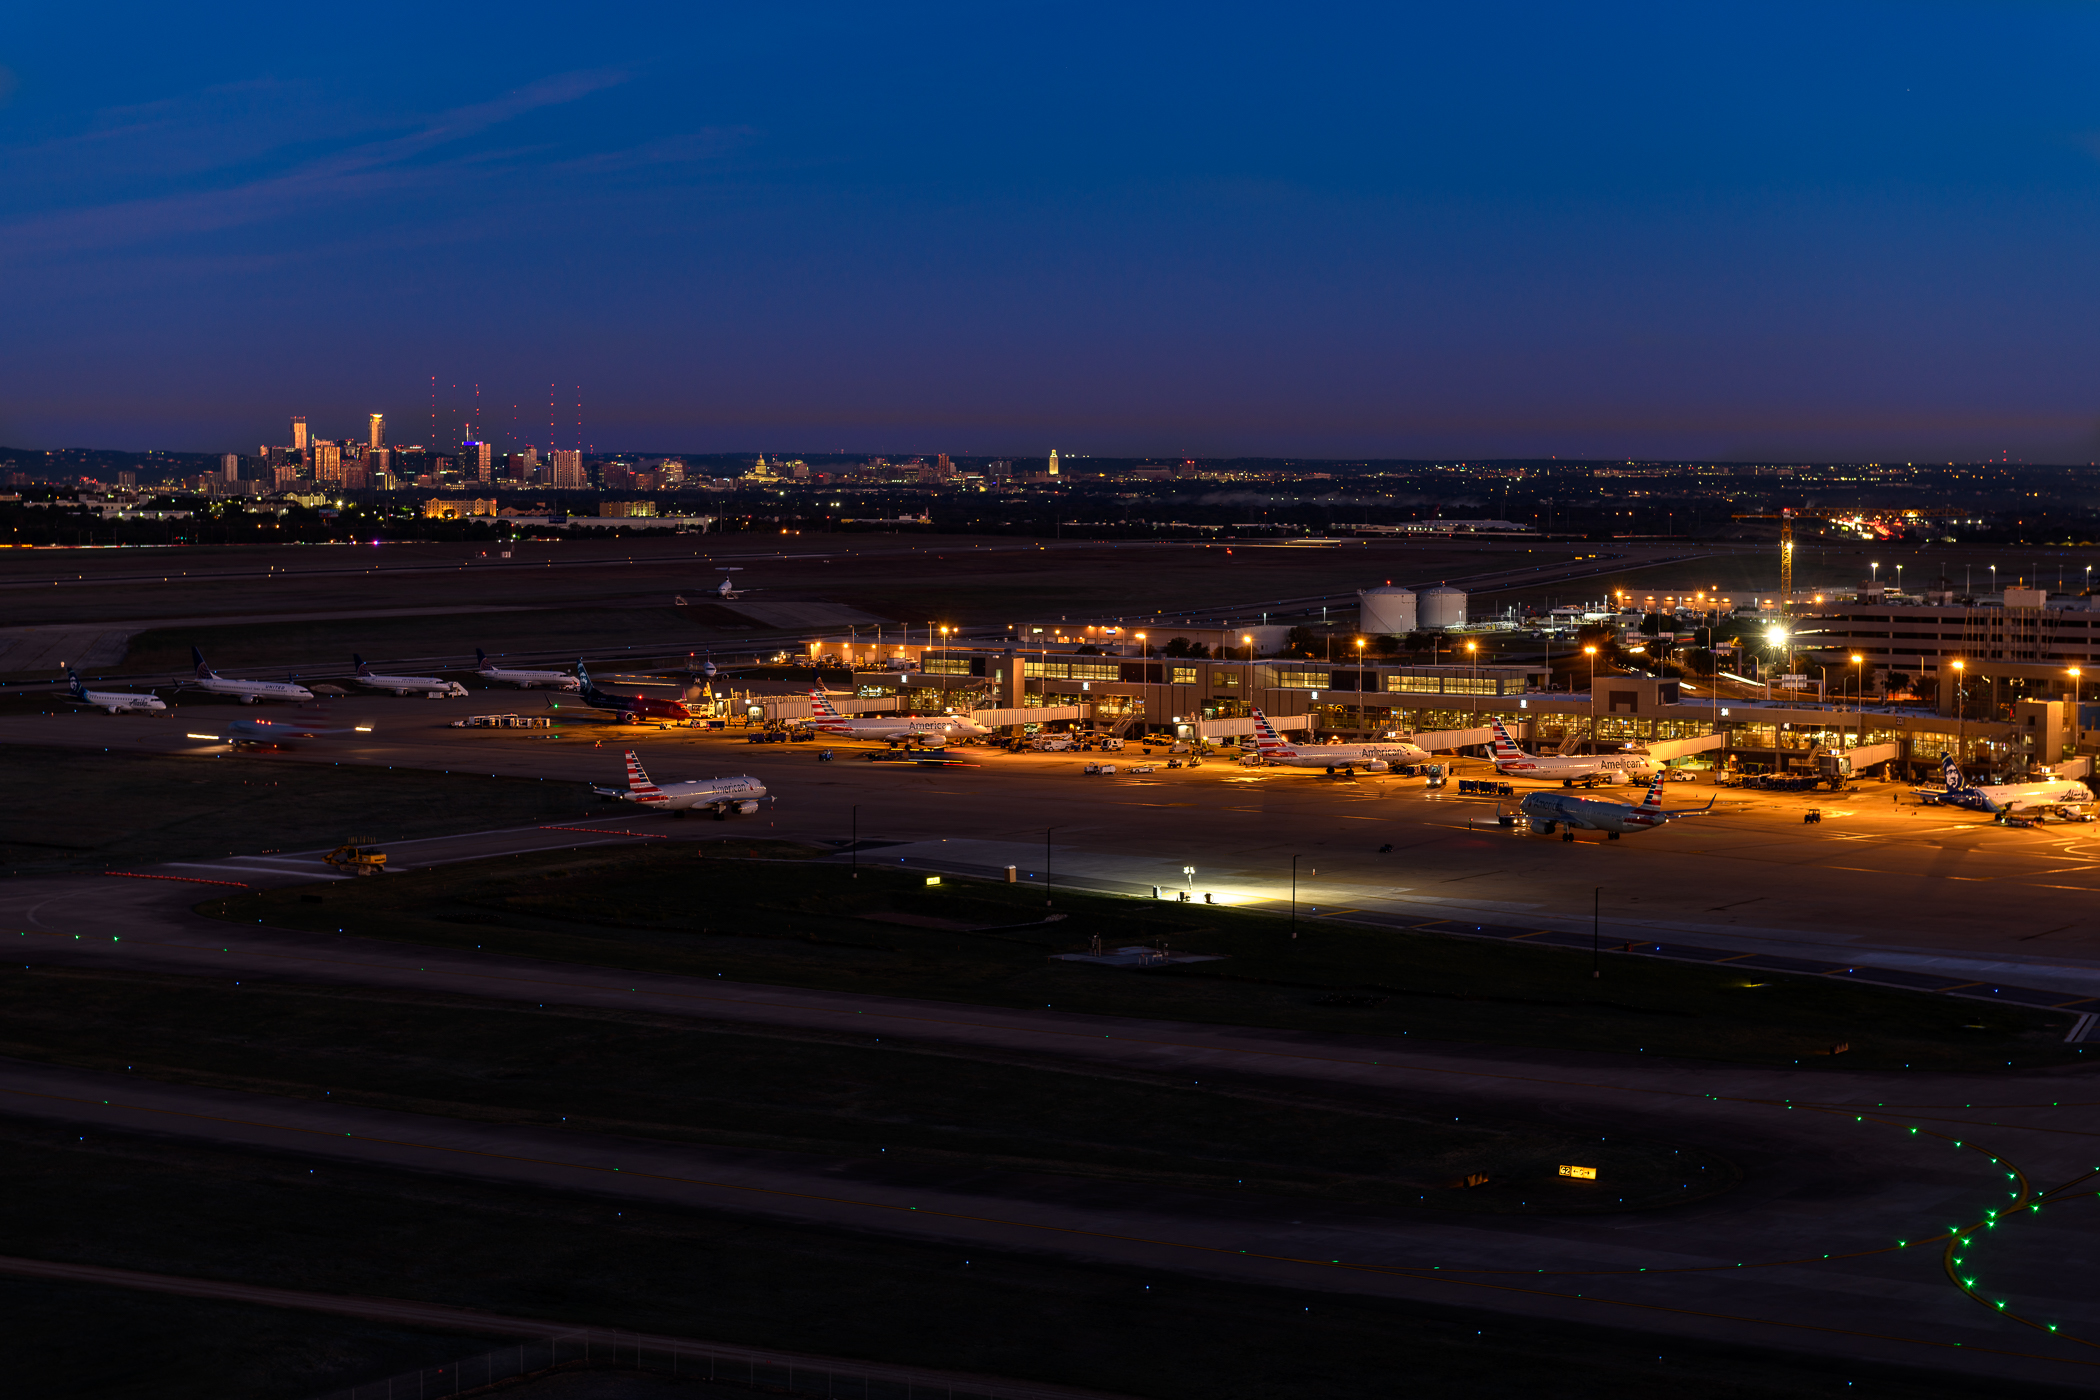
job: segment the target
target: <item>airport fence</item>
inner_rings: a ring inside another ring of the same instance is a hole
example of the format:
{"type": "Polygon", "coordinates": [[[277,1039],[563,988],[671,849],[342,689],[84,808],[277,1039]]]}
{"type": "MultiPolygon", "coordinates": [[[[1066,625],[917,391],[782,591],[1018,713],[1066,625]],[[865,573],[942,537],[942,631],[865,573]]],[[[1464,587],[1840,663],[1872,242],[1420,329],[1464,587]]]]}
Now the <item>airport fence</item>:
{"type": "Polygon", "coordinates": [[[847,1363],[755,1349],[590,1329],[521,1341],[455,1362],[396,1375],[328,1393],[316,1400],[431,1400],[488,1393],[558,1373],[585,1370],[647,1372],[762,1394],[823,1397],[827,1400],[1083,1400],[1092,1393],[1072,1388],[956,1376],[878,1363],[847,1363]]]}

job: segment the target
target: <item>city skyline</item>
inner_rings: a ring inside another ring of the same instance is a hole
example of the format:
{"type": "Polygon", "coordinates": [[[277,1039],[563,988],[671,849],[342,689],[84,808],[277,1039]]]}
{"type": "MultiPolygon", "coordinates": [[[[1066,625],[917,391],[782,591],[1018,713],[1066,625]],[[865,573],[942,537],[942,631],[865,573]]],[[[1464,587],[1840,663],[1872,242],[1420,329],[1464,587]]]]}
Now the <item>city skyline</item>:
{"type": "Polygon", "coordinates": [[[2100,192],[2084,58],[2100,39],[2100,18],[2079,10],[1957,6],[1688,12],[1660,7],[1342,10],[1316,17],[996,13],[714,15],[571,21],[529,5],[488,26],[478,15],[381,8],[349,34],[296,14],[212,33],[139,9],[84,47],[60,13],[15,15],[0,33],[0,162],[11,173],[0,238],[15,283],[0,442],[207,450],[249,441],[294,401],[316,422],[354,425],[377,405],[414,442],[429,383],[484,386],[541,446],[550,383],[562,447],[584,384],[586,445],[602,450],[921,442],[986,456],[1064,448],[1090,454],[2092,460],[2100,413],[2087,384],[2100,291],[2083,250],[2100,192]],[[325,71],[283,62],[300,51],[335,55],[325,71]]]}

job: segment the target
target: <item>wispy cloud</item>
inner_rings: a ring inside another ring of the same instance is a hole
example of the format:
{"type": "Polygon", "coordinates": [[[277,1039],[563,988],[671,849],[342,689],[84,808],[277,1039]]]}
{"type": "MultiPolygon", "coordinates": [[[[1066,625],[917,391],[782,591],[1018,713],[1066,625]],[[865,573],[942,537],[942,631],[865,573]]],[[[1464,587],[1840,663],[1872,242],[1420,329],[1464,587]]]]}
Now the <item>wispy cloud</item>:
{"type": "MultiPolygon", "coordinates": [[[[618,71],[590,71],[553,76],[491,100],[446,111],[404,132],[359,142],[270,172],[210,189],[109,202],[0,223],[0,256],[15,260],[56,253],[115,248],[183,235],[224,230],[363,198],[380,192],[440,184],[466,156],[444,159],[444,149],[536,110],[570,103],[626,81],[618,71]]],[[[141,110],[115,130],[136,133],[152,127],[163,115],[141,110]]]]}

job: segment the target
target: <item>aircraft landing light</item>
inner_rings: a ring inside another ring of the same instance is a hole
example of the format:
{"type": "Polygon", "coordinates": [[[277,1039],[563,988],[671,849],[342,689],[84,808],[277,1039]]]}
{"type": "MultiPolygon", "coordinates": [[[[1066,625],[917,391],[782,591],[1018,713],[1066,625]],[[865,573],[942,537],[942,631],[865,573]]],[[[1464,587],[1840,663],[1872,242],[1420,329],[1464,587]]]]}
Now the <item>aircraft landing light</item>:
{"type": "Polygon", "coordinates": [[[206,735],[190,733],[185,736],[195,740],[218,741],[219,736],[206,735]]]}

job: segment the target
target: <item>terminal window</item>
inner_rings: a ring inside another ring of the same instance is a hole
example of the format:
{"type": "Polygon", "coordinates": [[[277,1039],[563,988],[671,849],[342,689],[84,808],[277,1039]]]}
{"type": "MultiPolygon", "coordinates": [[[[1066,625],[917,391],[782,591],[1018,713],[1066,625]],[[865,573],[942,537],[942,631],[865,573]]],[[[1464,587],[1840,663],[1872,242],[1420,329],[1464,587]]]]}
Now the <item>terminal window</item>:
{"type": "Polygon", "coordinates": [[[1172,678],[1170,683],[1178,685],[1194,685],[1198,683],[1198,670],[1194,667],[1173,667],[1171,670],[1172,678]]]}
{"type": "Polygon", "coordinates": [[[1391,692],[1428,693],[1441,693],[1443,683],[1439,677],[1395,673],[1386,675],[1386,691],[1391,692]]]}

